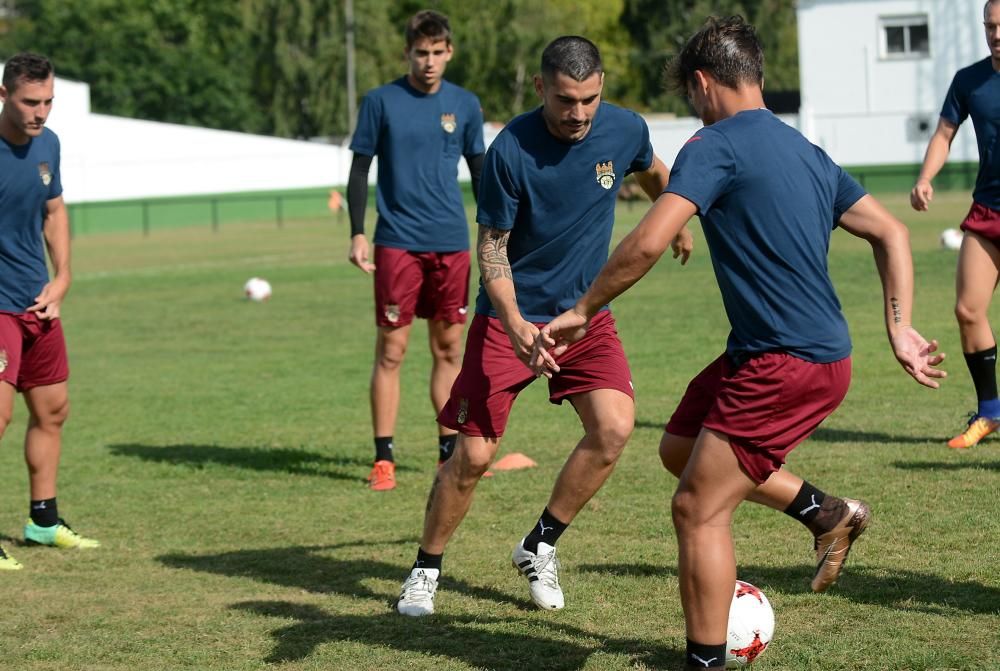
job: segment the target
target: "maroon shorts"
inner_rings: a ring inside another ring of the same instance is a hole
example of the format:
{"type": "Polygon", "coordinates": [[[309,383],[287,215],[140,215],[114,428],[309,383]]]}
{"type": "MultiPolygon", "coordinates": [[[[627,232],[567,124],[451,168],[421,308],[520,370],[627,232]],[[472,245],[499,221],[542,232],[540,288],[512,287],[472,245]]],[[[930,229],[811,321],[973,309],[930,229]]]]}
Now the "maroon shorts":
{"type": "Polygon", "coordinates": [[[964,231],[971,231],[986,238],[996,245],[1000,246],[1000,211],[994,210],[984,205],[974,202],[969,212],[960,227],[964,231]]]}
{"type": "Polygon", "coordinates": [[[464,324],[467,316],[470,270],[470,253],[466,251],[440,253],[434,252],[416,252],[376,245],[374,254],[375,272],[375,305],[377,326],[394,327],[409,325],[415,317],[464,324]]]}
{"type": "Polygon", "coordinates": [[[740,366],[734,366],[726,353],[719,357],[694,378],[666,427],[667,433],[695,438],[703,427],[725,434],[742,467],[755,482],[762,483],[783,464],[788,453],[811,434],[827,416],[837,408],[847,393],[851,376],[851,357],[827,364],[812,363],[781,352],[757,355],[740,366]]]}
{"type": "Polygon", "coordinates": [[[32,313],[23,314],[0,312],[0,380],[7,382],[20,391],[40,386],[59,383],[68,380],[69,372],[64,336],[60,320],[42,320],[32,313]]]}
{"type": "MultiPolygon", "coordinates": [[[[469,328],[462,369],[452,388],[450,397],[437,419],[440,424],[471,436],[502,437],[514,401],[520,391],[536,379],[530,369],[517,358],[499,319],[476,314],[469,328]]],[[[556,360],[561,369],[549,381],[550,403],[560,403],[567,397],[600,389],[616,389],[634,398],[629,367],[610,311],[603,311],[593,318],[585,337],[571,346],[556,360]]]]}

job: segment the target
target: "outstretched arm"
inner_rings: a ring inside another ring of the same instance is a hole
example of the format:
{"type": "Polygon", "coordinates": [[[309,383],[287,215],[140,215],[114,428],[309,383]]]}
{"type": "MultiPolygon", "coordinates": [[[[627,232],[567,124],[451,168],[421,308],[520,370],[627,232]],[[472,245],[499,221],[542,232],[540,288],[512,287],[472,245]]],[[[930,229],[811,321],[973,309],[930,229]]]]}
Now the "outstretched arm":
{"type": "Polygon", "coordinates": [[[957,132],[958,126],[946,119],[940,118],[937,128],[928,145],[921,171],[917,181],[911,192],[911,206],[918,211],[926,211],[933,198],[933,188],[931,183],[947,161],[951,144],[957,132]]]}
{"type": "Polygon", "coordinates": [[[840,226],[852,234],[868,241],[872,246],[884,293],[884,315],[887,332],[894,354],[905,370],[919,383],[932,388],[939,388],[938,379],[946,377],[946,372],[936,368],[945,358],[943,354],[934,354],[938,346],[937,341],[926,341],[912,326],[911,320],[913,299],[913,269],[907,228],[893,216],[873,197],[866,195],[845,212],[840,221],[840,226]]]}
{"type": "Polygon", "coordinates": [[[666,193],[659,197],[635,229],[622,240],[590,287],[573,308],[560,315],[542,328],[531,356],[531,367],[537,373],[544,369],[559,371],[553,358],[565,351],[568,345],[581,339],[585,334],[590,320],[601,307],[623,293],[645,275],[659,259],[697,209],[693,203],[676,194],[666,193]]]}

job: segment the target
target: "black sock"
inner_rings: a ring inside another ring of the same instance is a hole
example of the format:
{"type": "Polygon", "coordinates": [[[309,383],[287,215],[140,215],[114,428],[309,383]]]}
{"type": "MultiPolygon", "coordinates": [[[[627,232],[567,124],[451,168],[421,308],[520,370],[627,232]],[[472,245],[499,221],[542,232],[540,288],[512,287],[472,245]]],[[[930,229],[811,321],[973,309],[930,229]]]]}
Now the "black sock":
{"type": "Polygon", "coordinates": [[[785,513],[808,527],[819,512],[826,495],[808,482],[804,481],[793,502],[784,510],[785,513]]]}
{"type": "Polygon", "coordinates": [[[725,667],[726,642],[714,645],[708,645],[695,642],[687,638],[686,649],[686,667],[692,669],[721,669],[725,667]]]}
{"type": "Polygon", "coordinates": [[[998,398],[998,393],[996,377],[996,367],[997,347],[995,345],[988,349],[971,353],[964,353],[964,357],[975,387],[978,402],[981,404],[998,398]]]}
{"type": "Polygon", "coordinates": [[[420,568],[425,569],[435,569],[439,571],[441,570],[443,554],[439,554],[435,555],[427,553],[421,548],[418,548],[417,559],[413,566],[414,569],[420,568]]]}
{"type": "Polygon", "coordinates": [[[568,524],[561,522],[552,515],[546,507],[543,511],[539,520],[531,531],[524,539],[524,548],[533,553],[537,552],[539,542],[544,542],[551,546],[555,546],[558,539],[568,526],[568,524]]]}
{"type": "Polygon", "coordinates": [[[443,435],[439,436],[439,462],[443,462],[448,460],[451,457],[457,442],[457,438],[458,434],[443,435]]]}
{"type": "Polygon", "coordinates": [[[36,526],[49,527],[56,525],[59,520],[56,499],[55,497],[42,500],[30,500],[29,516],[36,526]]]}
{"type": "Polygon", "coordinates": [[[388,436],[386,437],[374,437],[375,449],[375,461],[382,461],[382,460],[394,462],[393,449],[393,436],[388,436]]]}

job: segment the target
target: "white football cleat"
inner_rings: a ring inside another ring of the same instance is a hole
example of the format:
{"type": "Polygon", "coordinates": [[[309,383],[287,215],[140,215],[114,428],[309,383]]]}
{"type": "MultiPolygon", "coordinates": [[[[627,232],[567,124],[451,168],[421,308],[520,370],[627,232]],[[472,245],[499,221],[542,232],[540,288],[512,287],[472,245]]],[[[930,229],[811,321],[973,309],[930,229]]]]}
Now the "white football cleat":
{"type": "Polygon", "coordinates": [[[512,558],[512,564],[518,571],[528,579],[531,598],[538,607],[544,610],[562,609],[564,605],[564,597],[559,584],[558,573],[559,565],[556,555],[556,548],[543,542],[538,543],[537,553],[532,553],[524,548],[524,539],[513,549],[512,558]]]}
{"type": "Polygon", "coordinates": [[[434,614],[434,605],[433,600],[437,588],[440,571],[435,569],[414,568],[402,586],[400,596],[397,602],[397,611],[401,614],[414,617],[434,614]]]}

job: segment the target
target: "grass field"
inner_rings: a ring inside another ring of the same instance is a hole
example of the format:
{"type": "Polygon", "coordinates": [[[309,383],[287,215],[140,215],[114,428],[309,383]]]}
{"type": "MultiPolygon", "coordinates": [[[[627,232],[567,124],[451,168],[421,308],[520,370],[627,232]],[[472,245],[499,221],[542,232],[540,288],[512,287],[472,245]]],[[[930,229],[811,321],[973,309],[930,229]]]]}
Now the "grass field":
{"type": "MultiPolygon", "coordinates": [[[[27,512],[26,476],[19,448],[26,413],[20,405],[0,453],[0,533],[25,570],[1,575],[0,668],[13,670],[488,669],[608,670],[677,668],[685,645],[669,501],[675,481],[660,468],[656,452],[660,431],[689,378],[722,350],[728,330],[702,239],[688,267],[662,264],[614,306],[637,388],[637,429],[614,475],[560,541],[567,609],[556,613],[533,610],[524,583],[509,566],[509,552],[544,507],[554,475],[581,432],[571,408],[549,406],[543,385],[535,384],[519,398],[502,451],[523,451],[540,463],[536,470],[500,474],[480,485],[472,511],[448,549],[435,617],[417,620],[396,616],[390,607],[412,562],[436,458],[434,418],[427,395],[428,354],[422,328],[416,330],[404,371],[404,399],[396,437],[399,487],[390,493],[370,494],[362,483],[372,460],[367,393],[373,338],[370,280],[347,263],[347,231],[328,221],[223,228],[83,236],[75,242],[75,285],[63,312],[71,353],[73,412],[66,430],[59,497],[62,514],[78,529],[103,541],[103,549],[78,552],[22,547],[17,540],[27,512]],[[241,299],[241,286],[252,274],[268,277],[275,289],[271,302],[253,305],[241,299]]],[[[896,195],[886,203],[910,224],[917,274],[916,326],[942,343],[951,377],[938,392],[919,387],[895,364],[884,335],[879,284],[867,244],[836,232],[829,263],[855,339],[854,380],[846,403],[789,459],[791,469],[828,491],[867,499],[875,509],[875,523],[853,552],[841,582],[826,595],[811,594],[812,538],[788,517],[750,504],[739,509],[734,527],[740,576],[766,590],[778,618],[774,642],[755,667],[762,670],[1000,670],[1000,440],[963,453],[943,446],[975,404],[952,317],[954,253],[938,249],[938,234],[963,216],[969,196],[940,193],[931,214],[915,216],[896,195]]],[[[625,234],[644,210],[622,209],[617,234],[625,234]]]]}

